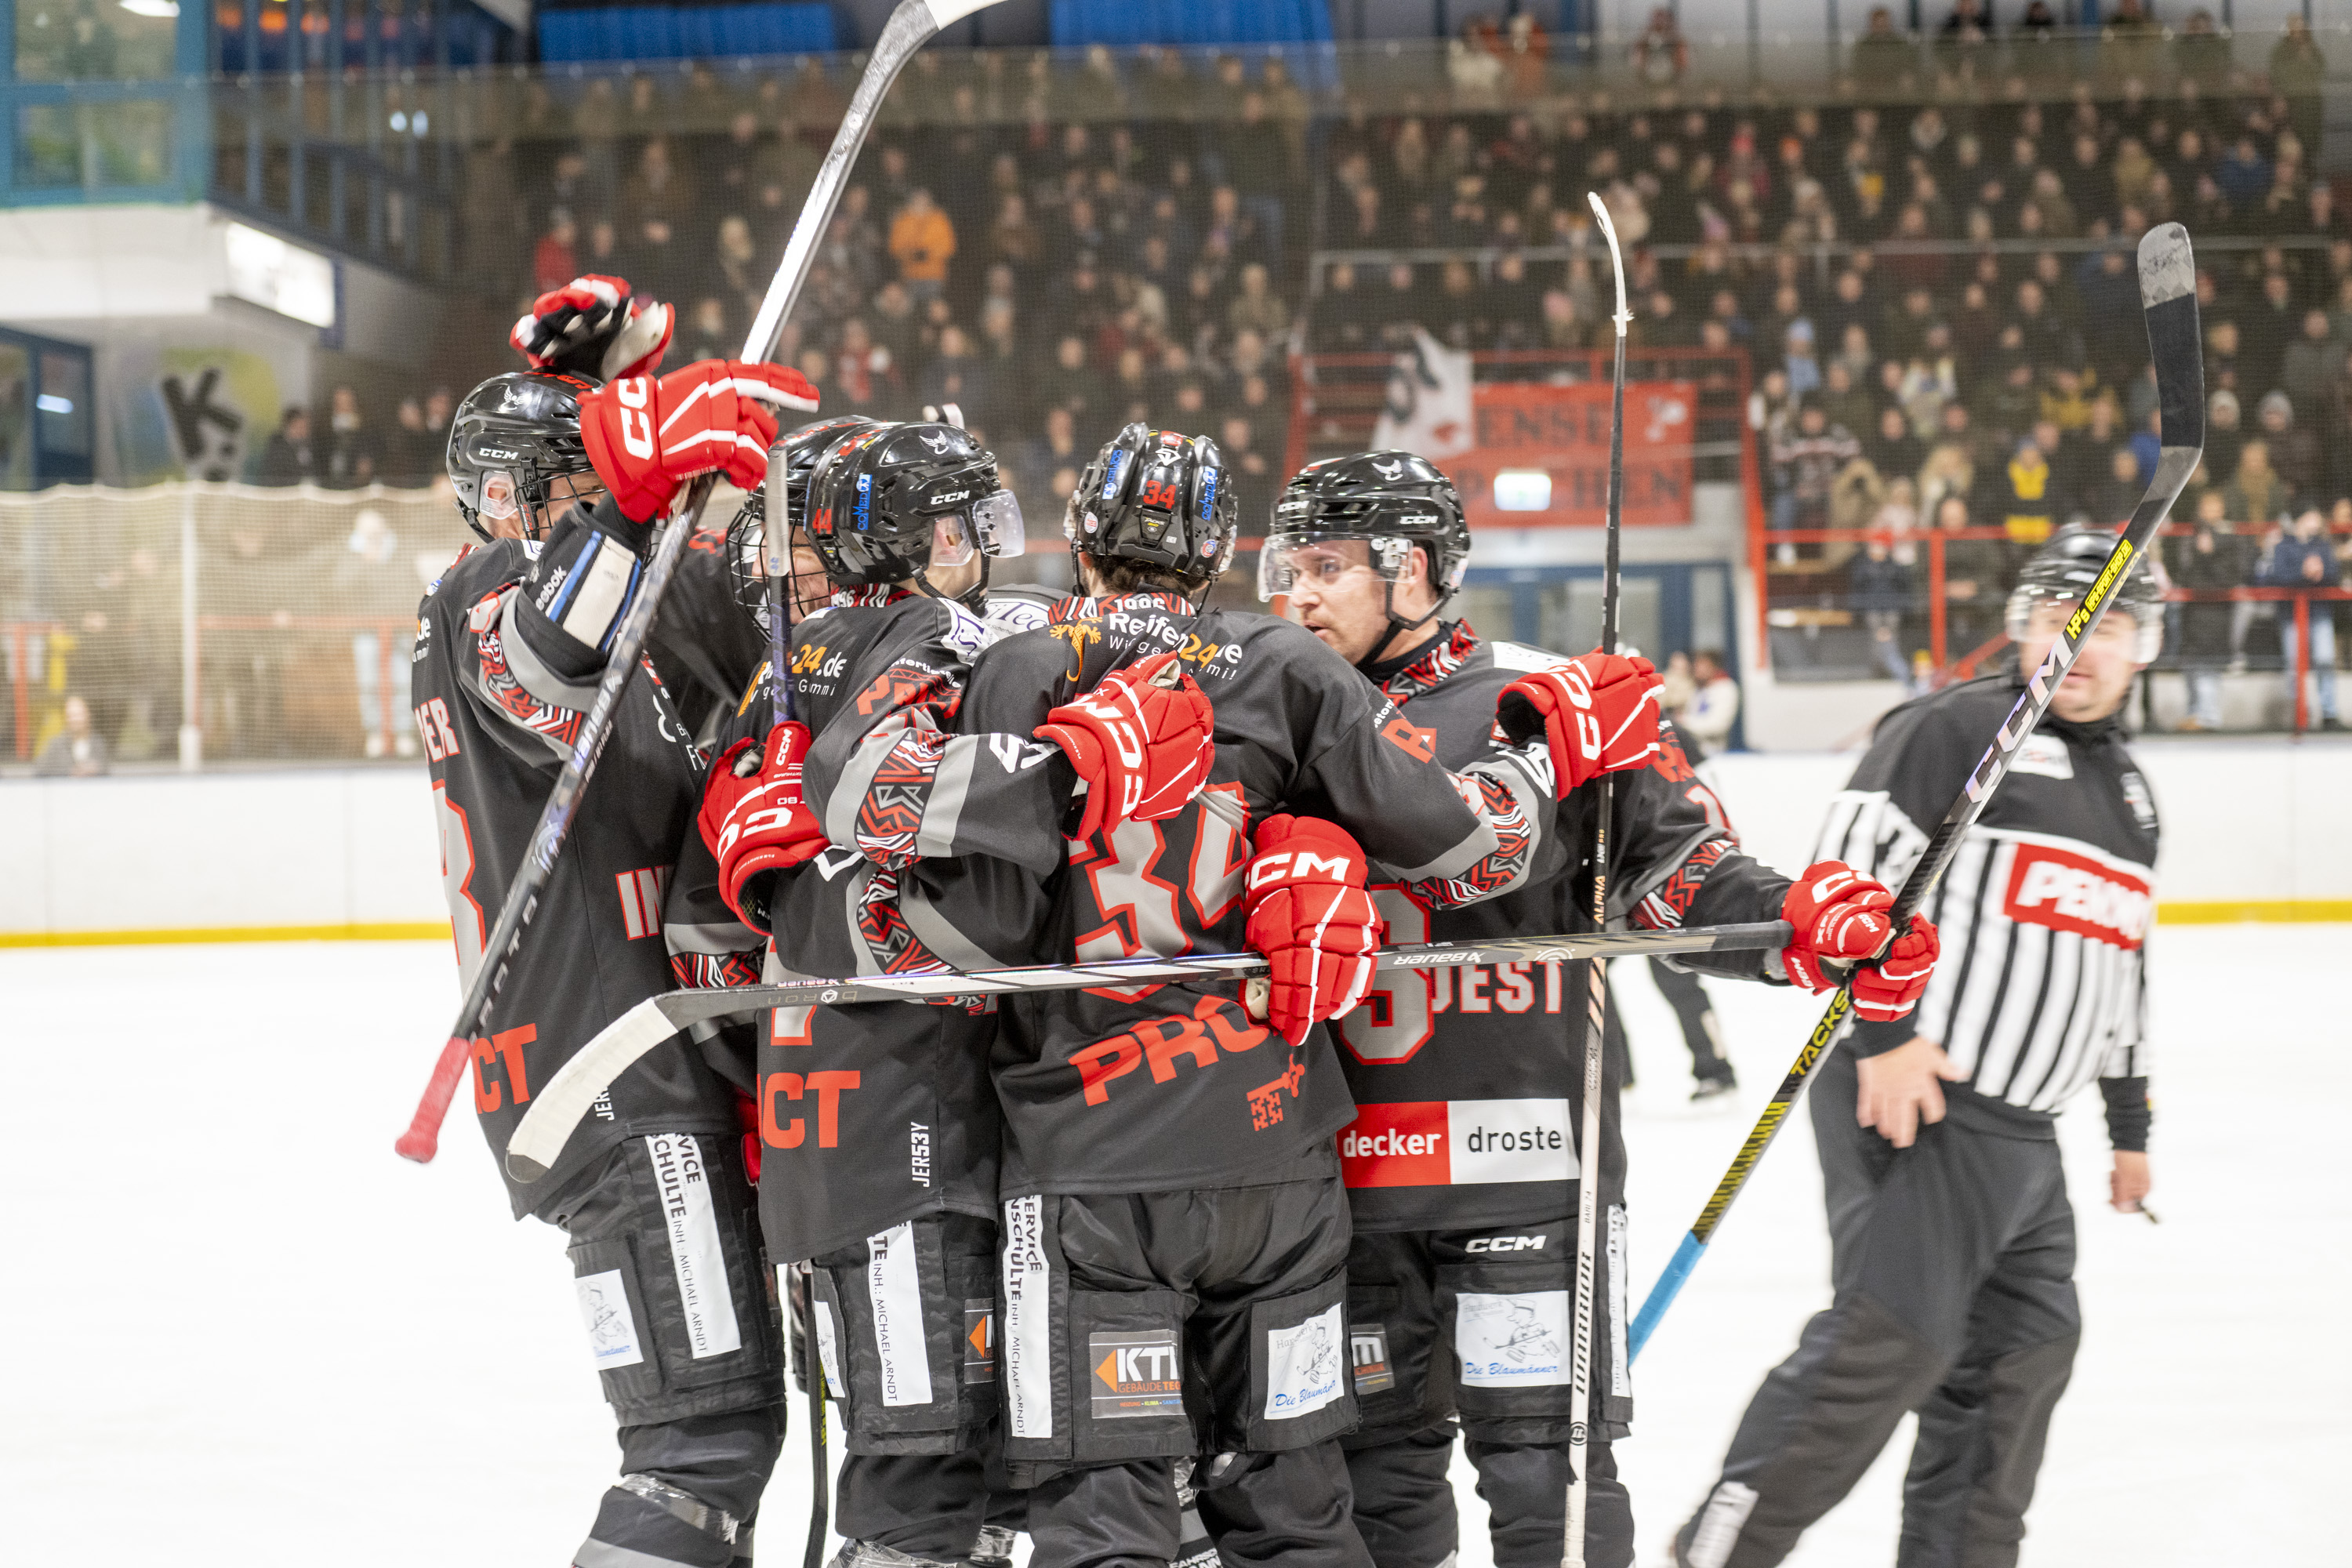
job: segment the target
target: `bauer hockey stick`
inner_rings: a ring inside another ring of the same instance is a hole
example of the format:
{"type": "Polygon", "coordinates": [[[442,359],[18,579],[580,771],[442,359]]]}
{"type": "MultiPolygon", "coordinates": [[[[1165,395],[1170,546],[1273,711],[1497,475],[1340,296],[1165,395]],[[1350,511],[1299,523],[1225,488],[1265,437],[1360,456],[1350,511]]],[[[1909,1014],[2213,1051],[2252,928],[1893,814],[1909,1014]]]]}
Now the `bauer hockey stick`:
{"type": "MultiPolygon", "coordinates": [[[[1605,955],[1596,955],[1588,965],[1590,984],[1583,1054],[1580,1130],[1571,1157],[1578,1193],[1573,1317],[1571,1323],[1571,1415],[1569,1444],[1570,1472],[1564,1509],[1564,1563],[1567,1568],[1585,1568],[1589,1488],[1589,1428],[1595,1290],[1601,1117],[1607,994],[1605,955]]],[[[1610,250],[1617,293],[1610,472],[1606,503],[1601,651],[1611,656],[1618,651],[1627,333],[1630,319],[1622,252],[1609,211],[1597,193],[1587,196],[1610,250]]],[[[1596,931],[1605,928],[1613,801],[1612,779],[1605,773],[1597,781],[1591,841],[1591,919],[1596,931]]]]}
{"type": "MultiPolygon", "coordinates": [[[[2083,601],[2072,614],[1906,880],[1891,910],[1895,931],[1902,931],[1931,892],[2014,762],[2018,749],[2048,710],[2065,675],[2109,606],[2114,591],[2136,569],[2201,458],[2204,436],[2204,397],[2195,266],[2189,237],[2181,225],[2167,224],[2148,231],[2138,248],[2140,290],[2160,403],[2160,457],[2151,483],[2083,601]]],[[[1852,1010],[1850,981],[1833,994],[1825,1013],[1645,1300],[1632,1330],[1632,1353],[1637,1355],[1688,1279],[1723,1218],[1776,1135],[1820,1060],[1833,1045],[1852,1010]]]]}
{"type": "MultiPolygon", "coordinates": [[[[716,480],[708,474],[694,480],[658,542],[636,598],[623,619],[599,687],[532,836],[530,850],[509,889],[457,1020],[407,1131],[394,1142],[397,1153],[422,1163],[435,1157],[438,1134],[478,1032],[482,1031],[548,882],[583,790],[607,742],[623,689],[634,676],[656,611],[716,480]]],[[[768,355],[807,277],[824,231],[880,101],[908,58],[937,32],[995,0],[901,0],[885,26],[808,196],[744,345],[743,359],[759,362],[768,355]]],[[[779,618],[772,616],[772,648],[779,618]]]]}
{"type": "MultiPolygon", "coordinates": [[[[774,1008],[895,1001],[918,1003],[1028,992],[1158,984],[1222,978],[1247,979],[1270,973],[1264,955],[1243,952],[1010,967],[992,970],[863,976],[852,980],[808,979],[748,987],[679,989],[639,1002],[583,1047],[533,1097],[508,1147],[508,1170],[519,1182],[534,1183],[551,1168],[579,1122],[611,1081],[650,1050],[696,1023],[746,1017],[774,1008]]],[[[1772,921],[1715,927],[1521,937],[1478,942],[1435,942],[1385,948],[1374,956],[1379,972],[1510,962],[1566,963],[1601,953],[1663,953],[1779,949],[1793,939],[1787,922],[1772,921]]]]}

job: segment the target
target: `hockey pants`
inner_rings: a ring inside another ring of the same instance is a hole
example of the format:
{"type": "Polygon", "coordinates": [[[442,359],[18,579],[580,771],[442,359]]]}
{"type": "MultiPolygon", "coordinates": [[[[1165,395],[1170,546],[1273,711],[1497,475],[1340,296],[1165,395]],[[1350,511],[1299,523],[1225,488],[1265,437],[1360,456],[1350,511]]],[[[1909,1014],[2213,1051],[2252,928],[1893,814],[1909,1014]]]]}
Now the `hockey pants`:
{"type": "Polygon", "coordinates": [[[1160,1568],[1178,1555],[1182,1525],[1174,1469],[1181,1457],[1202,1455],[1192,1474],[1201,1521],[1227,1565],[1281,1563],[1287,1568],[1371,1568],[1351,1521],[1347,1468],[1334,1439],[1356,1419],[1347,1369],[1344,1268],[1349,1230],[1345,1195],[1335,1169],[1328,1177],[1243,1188],[1113,1195],[1047,1194],[1006,1202],[1003,1355],[1007,1375],[1008,1453],[1029,1490],[1034,1568],[1160,1568]]]}
{"type": "Polygon", "coordinates": [[[1676,1539],[1680,1560],[1695,1568],[1768,1568],[1788,1555],[1802,1531],[1841,1500],[1873,1462],[1907,1410],[1919,1412],[1918,1432],[1906,1479],[1898,1568],[2008,1568],[2016,1562],[2052,1413],[2067,1384],[2081,1326],[2074,1285],[2074,1236],[2055,1142],[1997,1135],[1968,1124],[1959,1106],[1902,1152],[1854,1121],[1858,1076],[1852,1054],[1839,1048],[1821,1067],[1811,1101],[1833,1247],[1833,1305],[1808,1322],[1796,1352],[1768,1376],[1739,1424],[1717,1489],[1676,1539]]]}
{"type": "Polygon", "coordinates": [[[920,1216],[813,1261],[821,1357],[845,1450],[836,1479],[835,1527],[845,1541],[880,1546],[929,1563],[969,1560],[983,1525],[1001,1513],[1005,1480],[994,1439],[997,1397],[991,1331],[994,1313],[996,1226],[989,1221],[950,1212],[920,1216]]]}
{"type": "Polygon", "coordinates": [[[736,1137],[657,1134],[628,1138],[544,1211],[566,1232],[590,1347],[620,1426],[621,1479],[604,1494],[592,1531],[572,1560],[582,1568],[721,1568],[751,1556],[751,1524],[784,1438],[784,1395],[777,1315],[756,1246],[756,1210],[736,1137]]]}
{"type": "MultiPolygon", "coordinates": [[[[1344,1439],[1358,1527],[1379,1568],[1439,1568],[1456,1552],[1460,1529],[1447,1469],[1459,1429],[1489,1509],[1492,1548],[1497,1568],[1555,1568],[1561,1557],[1572,1402],[1564,1352],[1572,1299],[1575,1224],[1561,1220],[1440,1230],[1359,1233],[1349,1254],[1349,1317],[1363,1429],[1344,1439]]],[[[1609,1436],[1624,1432],[1633,1409],[1622,1360],[1626,1321],[1622,1272],[1623,1208],[1612,1202],[1605,1209],[1596,1264],[1591,1464],[1586,1548],[1594,1568],[1626,1568],[1633,1560],[1633,1523],[1628,1493],[1617,1478],[1609,1436]]]]}

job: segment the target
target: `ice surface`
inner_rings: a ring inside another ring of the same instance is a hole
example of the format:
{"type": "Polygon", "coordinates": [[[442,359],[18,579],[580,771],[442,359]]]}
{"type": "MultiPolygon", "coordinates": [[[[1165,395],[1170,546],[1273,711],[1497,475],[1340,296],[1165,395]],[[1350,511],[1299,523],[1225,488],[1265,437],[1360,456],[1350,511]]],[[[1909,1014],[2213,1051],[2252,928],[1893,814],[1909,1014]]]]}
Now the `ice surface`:
{"type": "MultiPolygon", "coordinates": [[[[23,1564],[557,1565],[583,1533],[614,1458],[557,1233],[509,1221],[488,1153],[459,1103],[437,1163],[420,1169],[392,1154],[457,997],[447,949],[421,942],[0,952],[10,1233],[0,1324],[11,1358],[0,1383],[1,1555],[23,1564]]],[[[2352,1468],[2352,1362],[2344,1302],[2352,1291],[2352,1212],[2336,1152],[2352,1089],[2352,1027],[2336,986],[2352,927],[2164,928],[2156,941],[2157,1226],[2107,1212],[2097,1097],[2088,1095],[2063,1126],[2080,1226],[2086,1337],[2031,1513],[2027,1563],[2144,1565],[2341,1562],[2334,1489],[2352,1468]]],[[[1825,1297],[1826,1255],[1808,1124],[1796,1116],[1635,1372],[1640,1419],[1620,1458],[1635,1500],[1643,1565],[1702,1494],[1747,1396],[1825,1297]]],[[[1738,1106],[1695,1110],[1674,1020],[1642,974],[1622,984],[1641,1080],[1630,1101],[1635,1289],[1645,1289],[1817,1013],[1811,999],[1751,986],[1713,985],[1744,1089],[1738,1106]]],[[[1905,1436],[1790,1561],[1877,1567],[1891,1561],[1905,1436]]],[[[766,1562],[798,1562],[807,1465],[800,1412],[761,1527],[766,1562]]],[[[1487,1563],[1483,1512],[1461,1468],[1465,1568],[1487,1563]]]]}

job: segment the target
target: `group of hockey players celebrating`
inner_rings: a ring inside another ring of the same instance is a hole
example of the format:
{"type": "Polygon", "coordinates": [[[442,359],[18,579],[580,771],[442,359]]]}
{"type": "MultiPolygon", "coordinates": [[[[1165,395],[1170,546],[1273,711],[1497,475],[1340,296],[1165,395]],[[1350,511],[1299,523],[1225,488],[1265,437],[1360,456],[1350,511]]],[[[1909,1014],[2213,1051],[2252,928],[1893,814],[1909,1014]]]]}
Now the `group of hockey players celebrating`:
{"type": "MultiPolygon", "coordinates": [[[[1847,854],[1790,879],[1749,858],[1659,712],[1652,667],[1614,648],[1568,658],[1486,638],[1445,613],[1472,549],[1453,485],[1422,458],[1381,451],[1312,463],[1246,523],[1211,439],[1131,424],[1105,441],[1067,504],[1074,593],[991,587],[990,563],[1024,549],[1024,521],[992,456],[955,423],[821,419],[809,384],[775,364],[708,361],[660,374],[669,313],[596,277],[543,297],[515,333],[532,367],[483,383],[457,414],[447,460],[459,507],[486,542],[450,567],[422,605],[415,679],[461,963],[474,966],[646,575],[652,534],[692,479],[717,469],[751,496],[742,519],[689,548],[472,1063],[477,1111],[502,1151],[534,1089],[630,1005],[671,988],[1251,949],[1269,977],[793,1008],[671,1039],[613,1082],[543,1180],[509,1185],[513,1208],[563,1229],[623,1456],[577,1568],[716,1567],[750,1558],[758,1505],[783,1443],[787,1360],[829,1395],[844,1449],[834,1507],[845,1568],[995,1563],[1025,1531],[1041,1566],[1225,1562],[1441,1568],[1456,1548],[1451,1449],[1464,1436],[1507,1568],[1559,1561],[1570,1424],[1589,1420],[1590,1561],[1632,1563],[1633,1520],[1611,1450],[1629,1430],[1622,1142],[1612,1086],[1597,1151],[1575,1146],[1587,978],[1581,963],[1510,963],[1375,974],[1381,945],[1586,931],[1598,781],[1613,780],[1610,915],[1638,931],[1787,920],[1790,946],[1680,958],[1691,970],[1822,991],[1851,983],[1861,1026],[1900,1042],[1939,954],[1928,919],[1893,928],[1885,790],[1847,854]],[[1601,1184],[1592,1400],[1572,1410],[1568,1361],[1578,1180],[1601,1184]],[[793,530],[785,664],[772,672],[761,513],[782,506],[793,530]],[[1244,531],[1264,533],[1258,586],[1285,616],[1205,607],[1244,531]]],[[[1807,1376],[1868,1377],[1869,1356],[1809,1339],[1807,1376]]],[[[1808,1441],[1801,1410],[1774,1441],[1808,1441]]]]}

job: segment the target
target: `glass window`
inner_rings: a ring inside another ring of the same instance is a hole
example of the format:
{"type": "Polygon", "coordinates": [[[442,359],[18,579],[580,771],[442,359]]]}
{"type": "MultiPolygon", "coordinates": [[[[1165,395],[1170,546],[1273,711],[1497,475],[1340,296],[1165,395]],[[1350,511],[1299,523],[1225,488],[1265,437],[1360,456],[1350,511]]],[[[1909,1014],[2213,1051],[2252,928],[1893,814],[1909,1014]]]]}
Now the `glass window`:
{"type": "Polygon", "coordinates": [[[0,490],[21,490],[30,489],[32,474],[32,437],[33,395],[30,384],[30,357],[24,348],[15,343],[0,342],[0,490]]]}
{"type": "Polygon", "coordinates": [[[16,0],[16,69],[18,80],[38,82],[166,79],[173,74],[178,6],[173,0],[16,0]]]}

